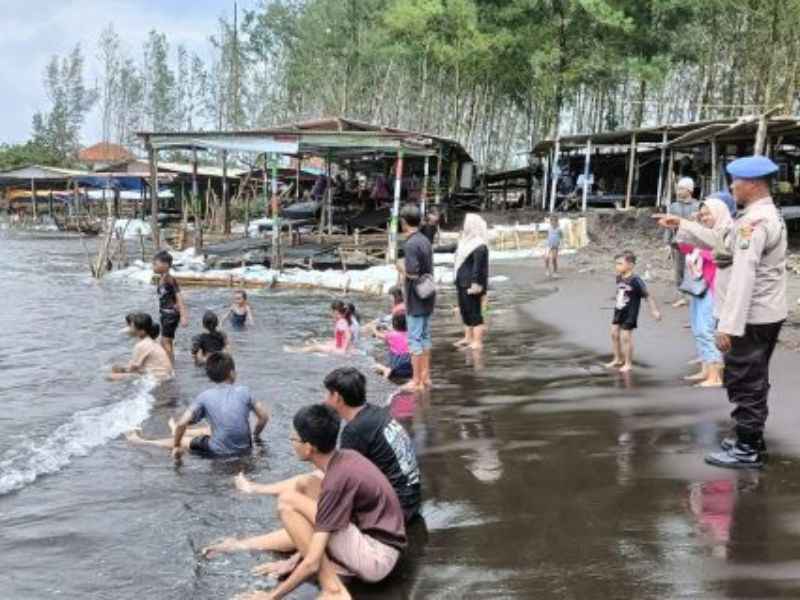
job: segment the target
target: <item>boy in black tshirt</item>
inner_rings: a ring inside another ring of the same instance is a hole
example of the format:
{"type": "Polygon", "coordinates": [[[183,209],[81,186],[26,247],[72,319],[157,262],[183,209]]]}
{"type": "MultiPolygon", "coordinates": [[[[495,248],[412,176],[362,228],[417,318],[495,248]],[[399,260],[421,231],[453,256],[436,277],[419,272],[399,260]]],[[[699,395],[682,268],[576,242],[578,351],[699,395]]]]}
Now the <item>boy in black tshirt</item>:
{"type": "Polygon", "coordinates": [[[604,366],[611,368],[618,367],[620,372],[629,372],[632,368],[633,343],[632,338],[633,330],[637,328],[638,317],[642,299],[646,299],[654,319],[660,320],[661,316],[654,298],[649,292],[645,283],[639,276],[634,273],[636,258],[632,252],[627,251],[615,257],[616,283],[616,300],[612,322],[611,333],[613,360],[604,366]]]}
{"type": "Polygon", "coordinates": [[[387,478],[397,494],[407,522],[419,514],[421,499],[420,473],[413,444],[405,429],[393,418],[387,409],[368,404],[366,400],[366,380],[363,374],[355,368],[343,367],[334,370],[326,376],[324,383],[327,393],[326,403],[336,410],[346,423],[341,433],[340,447],[357,451],[373,462],[387,478]]]}
{"type": "Polygon", "coordinates": [[[157,291],[159,305],[161,332],[161,344],[174,364],[174,340],[176,331],[179,324],[183,327],[188,326],[188,313],[177,281],[170,273],[173,260],[169,252],[163,250],[156,253],[153,258],[153,271],[160,276],[157,291]]]}

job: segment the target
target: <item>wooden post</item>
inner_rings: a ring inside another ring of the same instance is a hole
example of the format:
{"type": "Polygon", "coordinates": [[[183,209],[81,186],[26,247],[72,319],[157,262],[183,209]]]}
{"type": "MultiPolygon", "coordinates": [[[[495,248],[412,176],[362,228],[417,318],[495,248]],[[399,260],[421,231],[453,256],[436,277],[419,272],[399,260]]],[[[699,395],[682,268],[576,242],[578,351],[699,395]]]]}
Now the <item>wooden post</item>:
{"type": "Polygon", "coordinates": [[[222,150],[222,191],[223,211],[224,235],[230,235],[231,231],[230,204],[227,173],[228,173],[227,166],[228,150],[222,150]]]}
{"type": "Polygon", "coordinates": [[[399,149],[397,154],[396,175],[394,193],[394,199],[390,224],[389,236],[388,261],[392,265],[397,259],[397,243],[400,207],[402,178],[403,166],[403,150],[399,149]]]}
{"type": "Polygon", "coordinates": [[[38,220],[38,210],[37,203],[36,190],[35,179],[31,177],[31,188],[32,210],[34,220],[38,220]]]}
{"type": "Polygon", "coordinates": [[[588,202],[588,193],[590,186],[589,182],[590,168],[591,154],[592,150],[591,139],[587,139],[586,152],[584,170],[584,181],[582,193],[582,212],[586,213],[588,202]]]}
{"type": "Polygon", "coordinates": [[[711,138],[711,179],[709,193],[712,193],[717,190],[719,186],[718,179],[718,155],[717,140],[715,136],[711,138]]]}
{"type": "Polygon", "coordinates": [[[148,151],[150,167],[150,184],[151,206],[151,226],[154,251],[157,252],[161,248],[158,215],[159,211],[158,192],[157,152],[148,141],[148,151]]]}
{"type": "Polygon", "coordinates": [[[668,134],[666,128],[663,133],[660,156],[659,169],[657,188],[656,207],[660,207],[662,205],[663,191],[664,163],[666,156],[666,145],[668,141],[668,134]]]}
{"type": "Polygon", "coordinates": [[[73,180],[73,190],[74,208],[75,216],[79,218],[80,212],[80,199],[78,183],[73,180]]]}
{"type": "Polygon", "coordinates": [[[553,154],[552,175],[550,201],[549,212],[551,213],[555,212],[555,205],[557,192],[558,176],[560,149],[560,137],[557,136],[555,142],[555,146],[553,154]]]}
{"type": "MultiPolygon", "coordinates": [[[[272,223],[272,247],[271,268],[280,270],[282,269],[281,250],[280,246],[281,238],[281,226],[277,172],[277,161],[273,160],[271,179],[271,201],[272,223]]],[[[265,153],[265,168],[267,162],[265,153]]]]}
{"type": "Polygon", "coordinates": [[[49,215],[52,219],[54,216],[54,203],[53,192],[51,188],[49,191],[48,205],[49,209],[49,215]]]}
{"type": "Polygon", "coordinates": [[[674,187],[673,181],[674,177],[674,150],[670,149],[669,161],[668,166],[668,171],[666,175],[665,185],[666,187],[666,198],[665,207],[668,213],[672,202],[672,195],[674,187]]]}
{"type": "Polygon", "coordinates": [[[625,208],[626,210],[630,208],[631,197],[633,189],[633,184],[635,171],[636,149],[636,133],[634,132],[631,137],[630,152],[630,158],[629,162],[627,183],[625,201],[625,208]]]}
{"type": "Polygon", "coordinates": [[[327,204],[327,223],[328,235],[331,236],[333,232],[333,189],[331,173],[331,154],[329,150],[327,158],[327,184],[326,188],[327,204]]]}
{"type": "Polygon", "coordinates": [[[429,157],[425,155],[424,164],[424,171],[423,184],[421,194],[421,214],[423,218],[426,214],[427,202],[428,191],[429,173],[429,157]]]}
{"type": "Polygon", "coordinates": [[[550,161],[549,156],[545,156],[542,160],[543,160],[543,171],[542,190],[541,207],[544,211],[546,207],[546,200],[548,195],[549,185],[549,179],[550,161]]]}
{"type": "Polygon", "coordinates": [[[764,155],[764,145],[765,147],[768,125],[768,113],[764,113],[759,118],[753,153],[755,155],[764,155]]]}
{"type": "Polygon", "coordinates": [[[295,200],[299,201],[300,197],[301,177],[301,171],[302,155],[298,153],[297,160],[296,172],[295,195],[295,200]]]}
{"type": "Polygon", "coordinates": [[[439,146],[437,156],[436,184],[435,199],[435,203],[438,207],[441,201],[441,192],[440,194],[441,186],[442,162],[442,149],[440,144],[439,146]]]}
{"type": "Polygon", "coordinates": [[[194,218],[194,243],[195,251],[199,251],[202,246],[202,234],[203,220],[201,217],[201,201],[199,195],[199,186],[197,173],[198,167],[197,148],[192,146],[192,163],[191,186],[192,210],[194,218]]]}

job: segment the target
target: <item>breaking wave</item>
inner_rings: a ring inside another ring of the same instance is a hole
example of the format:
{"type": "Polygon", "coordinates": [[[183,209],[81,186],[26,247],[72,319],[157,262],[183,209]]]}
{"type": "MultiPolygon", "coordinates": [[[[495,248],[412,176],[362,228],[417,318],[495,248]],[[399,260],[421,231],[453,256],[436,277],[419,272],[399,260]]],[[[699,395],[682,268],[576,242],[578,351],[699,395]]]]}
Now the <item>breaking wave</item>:
{"type": "Polygon", "coordinates": [[[22,488],[32,483],[40,476],[57,472],[71,463],[73,457],[85,456],[93,449],[139,425],[148,417],[154,398],[150,393],[156,386],[153,380],[143,379],[134,384],[132,396],[107,406],[96,407],[75,413],[44,440],[32,441],[10,450],[0,457],[0,496],[22,488]]]}

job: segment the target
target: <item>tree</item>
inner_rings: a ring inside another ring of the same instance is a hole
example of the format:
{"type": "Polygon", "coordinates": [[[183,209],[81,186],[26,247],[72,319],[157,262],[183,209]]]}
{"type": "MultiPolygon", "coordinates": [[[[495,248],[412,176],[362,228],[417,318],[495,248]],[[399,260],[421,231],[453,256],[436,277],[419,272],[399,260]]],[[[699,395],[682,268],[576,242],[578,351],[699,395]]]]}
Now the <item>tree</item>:
{"type": "Polygon", "coordinates": [[[36,113],[33,118],[33,140],[36,145],[50,149],[61,162],[75,157],[79,148],[80,130],[86,116],[98,98],[96,90],[89,89],[84,85],[83,76],[84,60],[81,51],[80,45],[76,45],[69,55],[60,59],[54,55],[45,71],[44,83],[46,94],[51,104],[50,111],[43,113],[36,113]]]}
{"type": "Polygon", "coordinates": [[[176,103],[175,86],[175,75],[168,63],[169,51],[169,45],[165,34],[151,30],[144,48],[143,80],[144,84],[144,114],[147,126],[154,131],[173,129],[175,122],[175,107],[176,103]]]}
{"type": "Polygon", "coordinates": [[[113,118],[113,113],[115,101],[115,95],[118,91],[121,61],[120,50],[120,40],[118,35],[115,31],[112,23],[110,23],[101,33],[98,45],[98,58],[101,62],[102,74],[102,83],[100,89],[100,97],[102,136],[103,142],[109,142],[112,136],[113,118]]]}

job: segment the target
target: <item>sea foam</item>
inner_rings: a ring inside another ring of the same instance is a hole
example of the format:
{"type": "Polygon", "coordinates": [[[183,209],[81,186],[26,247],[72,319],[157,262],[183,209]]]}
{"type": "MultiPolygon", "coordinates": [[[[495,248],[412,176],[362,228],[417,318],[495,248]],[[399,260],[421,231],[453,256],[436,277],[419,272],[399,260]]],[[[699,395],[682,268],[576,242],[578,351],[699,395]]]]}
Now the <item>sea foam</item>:
{"type": "Polygon", "coordinates": [[[134,383],[129,397],[109,405],[97,407],[77,412],[69,417],[45,439],[28,442],[5,452],[0,458],[0,496],[32,484],[40,476],[57,472],[69,465],[75,457],[85,456],[93,449],[141,424],[148,416],[154,399],[151,393],[157,383],[146,378],[134,383]]]}

